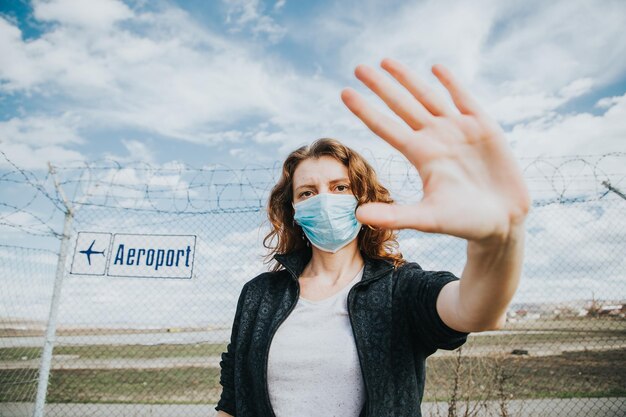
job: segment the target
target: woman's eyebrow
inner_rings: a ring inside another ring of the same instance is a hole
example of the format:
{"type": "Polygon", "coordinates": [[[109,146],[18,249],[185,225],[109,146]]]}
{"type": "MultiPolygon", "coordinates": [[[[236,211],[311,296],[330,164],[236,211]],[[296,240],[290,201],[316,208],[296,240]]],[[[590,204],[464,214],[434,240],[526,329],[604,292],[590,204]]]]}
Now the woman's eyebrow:
{"type": "MultiPolygon", "coordinates": [[[[348,182],[349,184],[349,179],[346,177],[341,177],[343,178],[334,179],[329,181],[330,184],[333,184],[339,182],[348,182]]],[[[305,188],[309,187],[311,188],[315,187],[315,184],[309,184],[303,184],[295,188],[295,190],[297,190],[301,188],[305,188]]]]}

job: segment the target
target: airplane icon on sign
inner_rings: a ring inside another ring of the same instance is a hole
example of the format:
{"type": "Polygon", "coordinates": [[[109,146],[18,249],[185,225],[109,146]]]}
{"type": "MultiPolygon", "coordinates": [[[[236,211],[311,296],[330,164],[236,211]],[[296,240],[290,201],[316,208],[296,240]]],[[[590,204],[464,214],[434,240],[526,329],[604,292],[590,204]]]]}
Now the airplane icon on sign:
{"type": "Polygon", "coordinates": [[[88,249],[79,251],[79,252],[85,254],[87,257],[87,259],[90,266],[91,264],[90,256],[93,254],[102,254],[104,257],[104,251],[96,251],[92,250],[95,243],[95,241],[94,239],[88,249]]]}

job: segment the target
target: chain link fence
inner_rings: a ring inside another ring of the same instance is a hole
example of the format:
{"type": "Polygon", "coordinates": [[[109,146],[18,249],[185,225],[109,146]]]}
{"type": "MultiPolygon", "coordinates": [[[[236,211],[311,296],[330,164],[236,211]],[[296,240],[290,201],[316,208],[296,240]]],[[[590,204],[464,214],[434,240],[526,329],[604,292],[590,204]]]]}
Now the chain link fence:
{"type": "MultiPolygon", "coordinates": [[[[0,226],[3,238],[0,248],[0,416],[101,416],[210,416],[220,394],[219,361],[229,339],[237,298],[244,283],[267,268],[261,241],[268,228],[265,212],[266,198],[280,172],[280,165],[235,169],[213,166],[198,169],[179,164],[156,166],[108,161],[51,168],[43,175],[27,172],[2,156],[0,226]]],[[[527,416],[534,415],[601,416],[622,415],[626,407],[626,314],[624,306],[626,283],[626,201],[621,191],[626,185],[626,154],[521,160],[535,202],[527,220],[526,258],[520,287],[510,307],[504,330],[471,334],[467,343],[455,351],[439,351],[428,359],[423,411],[425,416],[527,416]]],[[[401,230],[399,244],[405,257],[426,269],[447,270],[460,276],[465,260],[465,242],[456,238],[401,230]]],[[[398,202],[419,200],[421,183],[416,171],[404,159],[369,159],[398,202]]]]}

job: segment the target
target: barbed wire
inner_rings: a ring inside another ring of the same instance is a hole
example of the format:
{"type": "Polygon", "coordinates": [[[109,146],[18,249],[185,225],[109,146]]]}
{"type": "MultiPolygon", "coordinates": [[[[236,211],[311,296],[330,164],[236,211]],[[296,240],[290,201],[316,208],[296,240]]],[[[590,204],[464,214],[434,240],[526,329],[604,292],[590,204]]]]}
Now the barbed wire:
{"type": "MultiPolygon", "coordinates": [[[[16,165],[1,149],[0,152],[5,160],[14,170],[2,174],[0,177],[0,182],[18,182],[7,177],[7,175],[18,173],[24,178],[24,183],[28,185],[47,198],[51,203],[55,205],[58,210],[63,210],[62,206],[58,204],[59,200],[58,195],[54,199],[49,193],[44,185],[49,176],[46,176],[42,181],[38,181],[35,174],[16,165]]],[[[36,198],[37,194],[35,193],[30,201],[32,201],[36,198]]]]}
{"type": "MultiPolygon", "coordinates": [[[[258,212],[264,210],[269,193],[280,175],[282,166],[277,160],[272,166],[248,165],[237,169],[220,164],[197,167],[178,162],[155,165],[144,162],[121,162],[109,159],[86,162],[77,162],[53,167],[40,178],[33,172],[19,167],[1,150],[0,185],[4,200],[11,196],[11,203],[0,200],[0,227],[14,228],[31,235],[61,237],[53,217],[66,211],[65,204],[58,192],[62,188],[70,206],[76,209],[89,208],[126,210],[141,213],[192,215],[258,212]]],[[[547,156],[518,159],[533,196],[533,206],[541,207],[553,204],[571,204],[597,201],[606,197],[612,187],[620,187],[626,180],[626,152],[613,152],[599,155],[547,156]]],[[[369,157],[379,178],[398,202],[416,201],[421,197],[422,185],[418,171],[401,155],[384,158],[369,157]]]]}

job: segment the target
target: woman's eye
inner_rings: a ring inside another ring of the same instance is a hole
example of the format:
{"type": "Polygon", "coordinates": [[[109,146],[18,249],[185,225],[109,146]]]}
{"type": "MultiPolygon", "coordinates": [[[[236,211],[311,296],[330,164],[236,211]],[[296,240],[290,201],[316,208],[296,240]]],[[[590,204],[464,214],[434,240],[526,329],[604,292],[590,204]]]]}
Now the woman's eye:
{"type": "Polygon", "coordinates": [[[305,191],[299,194],[300,197],[307,197],[311,195],[311,191],[305,191]]]}
{"type": "Polygon", "coordinates": [[[338,185],[336,188],[337,190],[341,192],[341,191],[345,191],[349,189],[349,186],[347,185],[338,185]]]}

